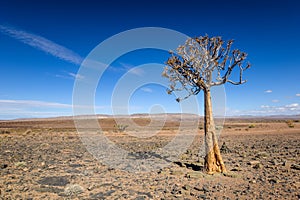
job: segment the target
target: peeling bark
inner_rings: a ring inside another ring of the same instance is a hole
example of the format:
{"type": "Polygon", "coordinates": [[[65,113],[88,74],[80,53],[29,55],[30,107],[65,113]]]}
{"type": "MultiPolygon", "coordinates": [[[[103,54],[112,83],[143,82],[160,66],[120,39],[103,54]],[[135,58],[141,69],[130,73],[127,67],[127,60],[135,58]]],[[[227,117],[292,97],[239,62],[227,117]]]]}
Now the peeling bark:
{"type": "Polygon", "coordinates": [[[205,106],[205,117],[204,121],[205,125],[205,147],[206,153],[204,166],[207,173],[212,174],[218,172],[224,173],[226,172],[226,168],[221,155],[218,143],[218,139],[216,135],[215,127],[212,110],[211,94],[209,89],[204,90],[205,106]]]}

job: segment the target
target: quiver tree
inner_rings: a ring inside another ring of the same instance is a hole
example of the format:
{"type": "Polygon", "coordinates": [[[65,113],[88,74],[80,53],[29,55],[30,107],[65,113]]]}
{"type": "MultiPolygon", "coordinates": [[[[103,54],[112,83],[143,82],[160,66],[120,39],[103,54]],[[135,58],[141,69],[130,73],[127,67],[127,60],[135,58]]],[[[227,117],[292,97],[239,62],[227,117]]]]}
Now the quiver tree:
{"type": "Polygon", "coordinates": [[[163,75],[169,79],[170,83],[169,89],[166,91],[170,94],[175,91],[187,90],[188,95],[182,98],[177,98],[178,103],[192,95],[197,95],[202,90],[204,93],[204,111],[205,149],[206,153],[204,166],[207,173],[212,174],[216,172],[226,172],[226,168],[223,161],[218,144],[218,139],[216,134],[214,120],[212,110],[211,91],[211,87],[221,85],[227,82],[236,85],[242,84],[246,82],[243,78],[243,72],[250,67],[250,63],[244,64],[247,54],[237,49],[231,50],[233,40],[229,40],[226,44],[220,37],[215,37],[201,36],[194,38],[188,38],[184,44],[178,47],[176,53],[170,52],[171,55],[167,62],[163,75]],[[234,69],[239,70],[239,80],[234,82],[231,78],[231,75],[234,69]]]}

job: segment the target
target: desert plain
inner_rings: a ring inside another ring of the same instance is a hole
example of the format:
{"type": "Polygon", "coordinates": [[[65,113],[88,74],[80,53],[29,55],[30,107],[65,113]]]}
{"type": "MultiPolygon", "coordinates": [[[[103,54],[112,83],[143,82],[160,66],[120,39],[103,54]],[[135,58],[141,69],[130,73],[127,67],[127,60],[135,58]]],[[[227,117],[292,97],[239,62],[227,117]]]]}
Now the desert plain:
{"type": "MultiPolygon", "coordinates": [[[[300,128],[299,115],[291,118],[232,118],[226,119],[220,133],[219,144],[228,173],[209,175],[203,171],[203,138],[204,132],[201,119],[197,127],[196,136],[186,150],[160,169],[134,171],[118,168],[103,162],[88,151],[76,129],[72,118],[27,119],[0,121],[0,199],[24,200],[43,199],[132,199],[140,200],[147,199],[277,199],[300,199],[300,128]]],[[[177,118],[170,115],[164,123],[160,130],[154,134],[150,131],[149,136],[138,137],[139,132],[145,134],[143,126],[147,127],[151,122],[150,118],[142,116],[135,116],[133,121],[139,125],[140,129],[132,129],[130,125],[125,127],[127,118],[121,119],[122,125],[118,126],[116,121],[111,115],[97,119],[102,129],[98,132],[117,146],[145,160],[151,159],[150,151],[166,146],[176,135],[180,124],[177,118]]],[[[182,130],[188,134],[190,129],[186,128],[182,130]]],[[[111,159],[115,159],[112,154],[111,159]]]]}

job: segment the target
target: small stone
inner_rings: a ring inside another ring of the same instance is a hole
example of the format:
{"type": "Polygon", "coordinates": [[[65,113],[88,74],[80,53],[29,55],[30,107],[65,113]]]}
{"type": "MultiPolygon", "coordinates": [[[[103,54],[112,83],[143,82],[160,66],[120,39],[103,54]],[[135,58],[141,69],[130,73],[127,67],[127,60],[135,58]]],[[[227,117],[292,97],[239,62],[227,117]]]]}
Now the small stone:
{"type": "Polygon", "coordinates": [[[184,185],[183,188],[185,190],[190,190],[191,187],[188,185],[184,185]]]}
{"type": "Polygon", "coordinates": [[[278,161],[274,159],[269,162],[274,165],[278,165],[280,163],[276,162],[278,161]]]}
{"type": "Polygon", "coordinates": [[[248,165],[253,165],[251,166],[255,165],[260,164],[260,161],[252,160],[254,161],[250,161],[249,160],[248,165]]]}
{"type": "Polygon", "coordinates": [[[269,178],[269,183],[274,183],[272,184],[276,183],[280,183],[278,182],[280,181],[274,178],[270,179],[269,178]]]}
{"type": "Polygon", "coordinates": [[[101,192],[94,194],[90,194],[90,195],[89,199],[93,200],[100,199],[105,199],[106,197],[104,193],[102,192],[101,192]]]}
{"type": "Polygon", "coordinates": [[[147,199],[143,196],[139,196],[134,199],[135,200],[143,200],[147,199]]]}
{"type": "Polygon", "coordinates": [[[294,164],[292,164],[291,167],[293,169],[300,170],[300,165],[294,164]]]}
{"type": "Polygon", "coordinates": [[[204,195],[200,194],[199,196],[198,194],[198,199],[207,199],[206,196],[207,195],[204,195]]]}
{"type": "Polygon", "coordinates": [[[95,187],[95,185],[92,185],[87,188],[88,191],[92,191],[95,187]]]}
{"type": "Polygon", "coordinates": [[[200,188],[196,186],[193,188],[198,191],[203,191],[202,188],[200,188]]]}
{"type": "Polygon", "coordinates": [[[231,172],[230,172],[223,173],[224,176],[233,178],[237,178],[239,176],[236,174],[231,172]]]}
{"type": "Polygon", "coordinates": [[[0,167],[0,169],[4,169],[8,167],[8,165],[6,164],[1,164],[0,167]]]}
{"type": "Polygon", "coordinates": [[[269,157],[268,156],[269,154],[267,152],[263,151],[264,152],[259,152],[256,157],[263,158],[269,157]]]}
{"type": "Polygon", "coordinates": [[[255,169],[259,169],[263,168],[262,164],[258,163],[254,165],[253,168],[255,169]]]}
{"type": "Polygon", "coordinates": [[[175,171],[171,171],[170,174],[173,175],[182,175],[184,173],[182,171],[178,170],[173,170],[175,171]]]}
{"type": "Polygon", "coordinates": [[[234,168],[230,170],[232,171],[242,171],[242,168],[238,167],[234,167],[234,168]]]}
{"type": "Polygon", "coordinates": [[[202,172],[196,171],[192,172],[187,173],[186,177],[191,178],[197,178],[195,179],[199,178],[203,178],[205,176],[202,172]]]}
{"type": "Polygon", "coordinates": [[[290,168],[291,167],[291,163],[288,161],[284,161],[283,164],[283,166],[290,168]]]}
{"type": "Polygon", "coordinates": [[[202,188],[203,191],[205,192],[209,192],[210,191],[206,185],[205,184],[202,188]]]}

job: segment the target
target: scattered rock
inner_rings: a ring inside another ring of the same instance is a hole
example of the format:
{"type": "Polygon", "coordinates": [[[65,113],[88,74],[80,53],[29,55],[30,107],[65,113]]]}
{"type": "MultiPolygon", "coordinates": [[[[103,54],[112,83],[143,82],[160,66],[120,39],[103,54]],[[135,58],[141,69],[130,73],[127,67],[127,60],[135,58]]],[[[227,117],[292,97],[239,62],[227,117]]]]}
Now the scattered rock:
{"type": "Polygon", "coordinates": [[[183,171],[177,170],[173,170],[169,173],[172,175],[182,175],[183,173],[183,171]]]}
{"type": "Polygon", "coordinates": [[[283,167],[284,166],[288,168],[290,168],[292,164],[290,164],[292,163],[288,161],[284,161],[283,163],[283,167]]]}
{"type": "Polygon", "coordinates": [[[70,167],[75,168],[82,167],[82,165],[80,164],[78,164],[74,163],[76,164],[69,164],[70,167]]]}
{"type": "Polygon", "coordinates": [[[242,171],[242,168],[238,167],[235,167],[230,170],[232,171],[242,171]]]}
{"type": "MultiPolygon", "coordinates": [[[[111,196],[115,191],[116,193],[116,190],[110,190],[106,192],[101,192],[94,194],[91,193],[89,198],[87,199],[96,200],[102,200],[106,199],[111,196]]],[[[137,192],[135,191],[132,193],[134,194],[137,192]]],[[[125,196],[124,197],[125,199],[125,196]]]]}
{"type": "Polygon", "coordinates": [[[205,192],[210,192],[210,191],[207,185],[203,185],[202,190],[205,192]]]}
{"type": "Polygon", "coordinates": [[[222,174],[224,175],[224,176],[233,178],[237,178],[238,176],[236,173],[228,172],[222,174]]]}
{"type": "Polygon", "coordinates": [[[248,164],[248,165],[252,165],[253,166],[261,163],[259,162],[261,161],[254,160],[253,161],[249,161],[248,164]]]}
{"type": "Polygon", "coordinates": [[[205,174],[201,172],[197,171],[192,171],[194,172],[190,172],[186,174],[186,177],[189,178],[196,178],[196,179],[205,177],[205,174]]]}
{"type": "Polygon", "coordinates": [[[279,165],[279,162],[276,160],[274,159],[270,161],[270,163],[276,166],[277,165],[279,165]]]}
{"type": "Polygon", "coordinates": [[[135,200],[143,200],[147,199],[143,196],[139,196],[134,199],[135,200]]]}
{"type": "Polygon", "coordinates": [[[4,169],[8,167],[8,165],[6,164],[1,164],[0,167],[0,169],[4,169]]]}
{"type": "Polygon", "coordinates": [[[279,183],[279,180],[274,178],[270,178],[272,179],[269,179],[269,183],[274,183],[272,184],[276,183],[279,183]]]}
{"type": "Polygon", "coordinates": [[[56,176],[52,177],[47,177],[43,178],[37,182],[42,185],[58,186],[67,186],[65,185],[69,184],[69,180],[65,177],[60,177],[62,176],[54,177],[56,176]]]}
{"type": "Polygon", "coordinates": [[[294,164],[292,164],[291,167],[293,169],[300,170],[300,165],[294,164]]]}
{"type": "Polygon", "coordinates": [[[188,185],[184,185],[182,188],[185,190],[190,190],[192,188],[188,185]]]}
{"type": "Polygon", "coordinates": [[[90,195],[89,199],[94,200],[99,200],[97,199],[101,200],[104,200],[106,197],[104,193],[102,192],[98,192],[100,193],[92,194],[90,195]]]}
{"type": "Polygon", "coordinates": [[[269,154],[267,152],[263,151],[264,152],[259,152],[256,156],[256,157],[261,158],[267,158],[269,154]]]}
{"type": "Polygon", "coordinates": [[[200,196],[199,194],[197,198],[200,199],[207,199],[206,195],[204,195],[200,194],[200,196]]]}
{"type": "Polygon", "coordinates": [[[253,168],[256,169],[262,169],[263,167],[264,166],[260,163],[258,163],[254,165],[253,168]]]}

